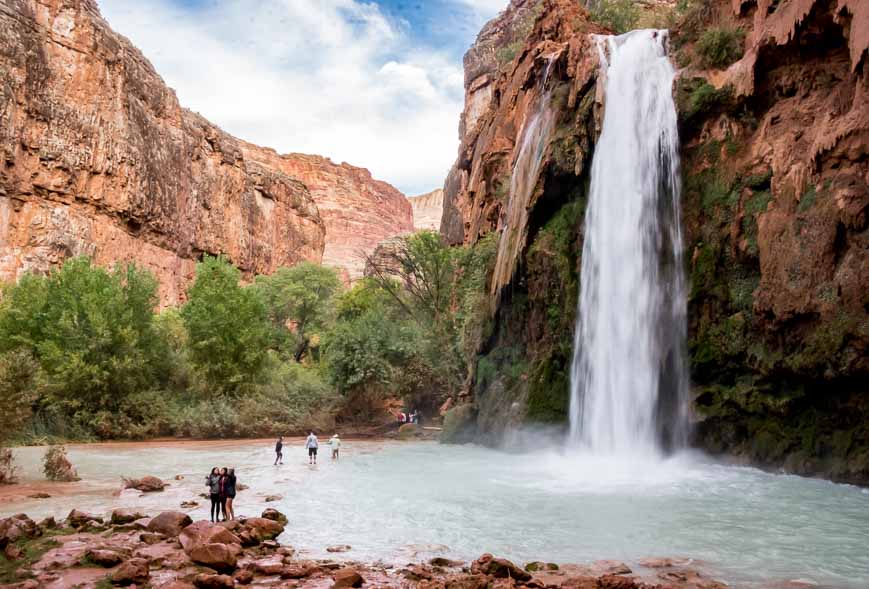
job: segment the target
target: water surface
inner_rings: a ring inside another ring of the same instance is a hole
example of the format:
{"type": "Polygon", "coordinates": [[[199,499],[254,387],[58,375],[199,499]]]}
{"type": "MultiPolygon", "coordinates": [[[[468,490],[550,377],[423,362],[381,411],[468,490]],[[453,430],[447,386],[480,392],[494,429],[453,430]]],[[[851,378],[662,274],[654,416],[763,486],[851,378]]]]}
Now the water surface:
{"type": "MultiPolygon", "coordinates": [[[[236,466],[240,481],[251,486],[237,497],[239,515],[257,515],[269,504],[288,514],[291,522],[281,540],[319,557],[330,544],[351,544],[349,558],[403,563],[439,554],[469,560],[487,551],[519,561],[541,560],[582,563],[607,557],[632,562],[647,556],[672,556],[696,558],[717,577],[738,585],[773,579],[804,579],[835,587],[869,588],[869,492],[852,486],[715,464],[687,454],[667,461],[626,462],[550,450],[527,454],[512,454],[474,446],[443,446],[432,443],[345,442],[342,460],[336,465],[323,456],[318,467],[308,467],[301,441],[286,445],[284,466],[272,466],[273,447],[270,441],[70,446],[70,457],[84,480],[76,484],[48,487],[60,493],[47,500],[9,500],[14,486],[0,490],[0,516],[24,511],[32,516],[65,516],[71,506],[101,514],[119,506],[136,506],[152,513],[160,509],[177,509],[182,500],[197,498],[203,506],[191,512],[192,517],[207,517],[207,501],[196,496],[205,490],[203,477],[212,465],[236,466]],[[177,473],[186,477],[162,493],[143,495],[129,490],[116,495],[121,475],[141,476],[147,473],[171,480],[177,473]],[[281,494],[281,501],[265,504],[266,494],[281,494]]],[[[24,448],[16,451],[25,482],[40,479],[39,462],[44,448],[24,448]]]]}

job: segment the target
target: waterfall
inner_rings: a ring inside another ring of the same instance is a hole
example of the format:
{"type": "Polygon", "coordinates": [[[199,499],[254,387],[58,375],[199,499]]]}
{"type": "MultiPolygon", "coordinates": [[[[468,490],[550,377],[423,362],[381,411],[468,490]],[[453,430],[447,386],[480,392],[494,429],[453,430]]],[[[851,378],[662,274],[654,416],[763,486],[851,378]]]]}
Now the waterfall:
{"type": "Polygon", "coordinates": [[[551,60],[546,63],[545,72],[541,80],[541,94],[536,102],[534,111],[522,129],[520,146],[513,168],[504,215],[499,224],[504,228],[499,240],[491,288],[492,295],[498,295],[503,287],[510,283],[515,269],[515,262],[526,241],[529,204],[537,184],[543,158],[556,117],[551,104],[551,92],[545,89],[552,64],[551,60]]]}
{"type": "Polygon", "coordinates": [[[602,130],[594,155],[582,253],[581,280],[571,379],[570,435],[576,444],[595,452],[618,454],[653,455],[684,444],[687,424],[686,301],[680,222],[680,189],[677,120],[672,94],[674,71],[666,52],[667,31],[639,30],[619,36],[597,36],[601,73],[605,80],[605,111],[602,130]]]}

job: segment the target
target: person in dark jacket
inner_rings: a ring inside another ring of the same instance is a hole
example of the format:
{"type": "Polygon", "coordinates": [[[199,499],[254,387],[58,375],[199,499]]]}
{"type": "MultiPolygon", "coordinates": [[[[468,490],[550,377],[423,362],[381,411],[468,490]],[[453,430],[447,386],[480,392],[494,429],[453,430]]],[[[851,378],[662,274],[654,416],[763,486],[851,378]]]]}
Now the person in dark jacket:
{"type": "Polygon", "coordinates": [[[282,453],[283,439],[281,435],[277,441],[275,446],[275,450],[276,456],[274,464],[282,464],[282,453]]]}
{"type": "Polygon", "coordinates": [[[224,513],[231,520],[235,519],[233,504],[236,493],[236,485],[237,479],[233,468],[229,468],[226,473],[223,487],[225,496],[224,513]]]}
{"type": "Polygon", "coordinates": [[[227,468],[225,467],[220,469],[219,486],[219,497],[220,509],[223,515],[223,521],[227,521],[227,500],[228,498],[226,493],[227,473],[227,468]]]}
{"type": "Polygon", "coordinates": [[[211,474],[205,477],[205,483],[209,490],[211,505],[211,521],[214,522],[219,520],[221,512],[220,493],[220,482],[221,476],[218,468],[214,467],[211,472],[211,474]]]}

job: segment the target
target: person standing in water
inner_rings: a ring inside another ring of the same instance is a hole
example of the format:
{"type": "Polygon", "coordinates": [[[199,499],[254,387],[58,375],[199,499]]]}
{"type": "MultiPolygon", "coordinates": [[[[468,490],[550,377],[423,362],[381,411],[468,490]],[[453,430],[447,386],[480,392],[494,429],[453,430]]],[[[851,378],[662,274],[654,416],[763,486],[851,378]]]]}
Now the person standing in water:
{"type": "Polygon", "coordinates": [[[332,453],[332,460],[338,460],[339,456],[339,452],[341,445],[341,441],[339,437],[338,433],[335,433],[329,442],[331,447],[332,453]]]}
{"type": "Polygon", "coordinates": [[[275,446],[275,450],[276,456],[274,464],[282,464],[282,457],[283,437],[279,436],[275,446]]]}
{"type": "Polygon", "coordinates": [[[236,493],[236,485],[237,479],[233,468],[229,468],[226,473],[223,488],[225,498],[224,511],[225,519],[234,520],[235,518],[233,504],[236,493]]]}
{"type": "Polygon", "coordinates": [[[220,502],[220,482],[221,476],[218,467],[214,467],[209,475],[205,477],[205,483],[209,490],[211,505],[211,521],[215,522],[219,520],[220,516],[221,503],[220,502]]]}
{"type": "Polygon", "coordinates": [[[312,430],[306,440],[306,447],[308,451],[309,460],[309,464],[316,464],[317,456],[318,445],[318,441],[317,437],[312,430]]]}

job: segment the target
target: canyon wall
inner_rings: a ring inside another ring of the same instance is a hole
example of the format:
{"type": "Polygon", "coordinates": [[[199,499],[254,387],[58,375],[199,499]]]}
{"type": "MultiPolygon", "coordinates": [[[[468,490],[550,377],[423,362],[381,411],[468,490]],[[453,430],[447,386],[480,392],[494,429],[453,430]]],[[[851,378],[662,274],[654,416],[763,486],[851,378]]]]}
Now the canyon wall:
{"type": "Polygon", "coordinates": [[[159,280],[162,306],[182,302],[197,261],[204,254],[223,254],[249,277],[305,260],[337,266],[352,277],[362,272],[357,250],[372,251],[381,239],[412,229],[411,208],[400,193],[363,170],[315,156],[280,155],[229,136],[197,114],[184,109],[142,53],[104,21],[94,0],[4,0],[0,5],[0,280],[13,280],[25,272],[44,273],[70,256],[89,255],[101,266],[132,260],[153,272],[159,280]]]}
{"type": "Polygon", "coordinates": [[[300,180],[307,186],[320,212],[326,231],[322,263],[343,271],[346,279],[353,281],[363,277],[366,255],[370,255],[383,240],[414,230],[412,207],[403,194],[388,183],[373,179],[369,171],[346,163],[336,164],[327,158],[315,155],[295,154],[280,155],[273,151],[246,144],[244,151],[247,157],[300,180]]]}
{"type": "Polygon", "coordinates": [[[443,212],[443,200],[444,194],[443,189],[436,189],[434,191],[424,194],[407,198],[411,205],[413,214],[413,222],[414,230],[428,230],[439,231],[443,212]]]}
{"type": "MultiPolygon", "coordinates": [[[[869,482],[869,363],[866,359],[869,259],[869,89],[866,71],[869,40],[869,4],[847,0],[711,0],[692,3],[684,14],[672,14],[671,55],[680,70],[675,95],[679,112],[683,170],[683,221],[690,282],[689,329],[696,444],[712,452],[730,454],[755,464],[846,481],[869,482]],[[711,37],[736,47],[723,64],[711,37]]],[[[467,436],[499,442],[518,426],[529,423],[563,426],[566,420],[570,361],[589,166],[599,128],[603,97],[597,74],[597,53],[588,36],[600,30],[574,2],[556,0],[516,1],[486,28],[466,59],[466,106],[458,159],[446,182],[442,232],[451,243],[472,243],[491,231],[515,241],[505,251],[516,253],[493,277],[496,310],[468,384],[467,436]],[[548,91],[557,121],[546,142],[541,173],[521,204],[521,228],[511,227],[509,188],[523,129],[544,92],[548,91]],[[488,90],[478,93],[481,76],[488,90]],[[526,35],[517,49],[517,33],[526,35]]]]}

